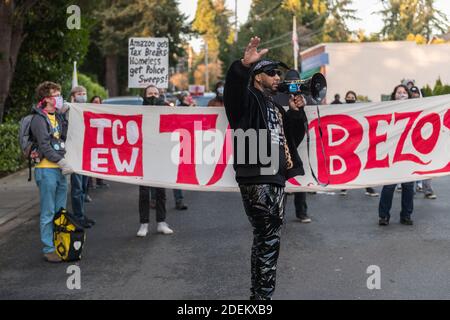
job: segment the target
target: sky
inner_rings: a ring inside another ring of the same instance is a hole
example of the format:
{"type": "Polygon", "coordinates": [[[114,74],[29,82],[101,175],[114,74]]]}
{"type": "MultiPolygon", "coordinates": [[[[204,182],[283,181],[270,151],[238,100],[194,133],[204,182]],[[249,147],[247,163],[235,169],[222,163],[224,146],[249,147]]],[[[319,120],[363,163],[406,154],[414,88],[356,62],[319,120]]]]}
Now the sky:
{"type": "MultiPolygon", "coordinates": [[[[382,25],[382,21],[379,15],[372,14],[372,12],[378,11],[382,9],[382,5],[380,0],[353,0],[353,8],[357,10],[356,16],[362,20],[348,23],[349,27],[351,31],[362,29],[368,34],[381,31],[382,25]]],[[[245,23],[250,9],[251,0],[238,0],[238,19],[240,24],[245,23]]],[[[180,10],[192,19],[194,18],[197,4],[197,0],[180,0],[180,10]]],[[[435,2],[436,8],[445,13],[450,21],[450,0],[436,0],[435,2]]],[[[192,40],[191,44],[194,48],[194,50],[198,51],[201,45],[201,40],[192,40]]],[[[234,11],[235,0],[226,0],[226,3],[229,8],[234,11]]]]}

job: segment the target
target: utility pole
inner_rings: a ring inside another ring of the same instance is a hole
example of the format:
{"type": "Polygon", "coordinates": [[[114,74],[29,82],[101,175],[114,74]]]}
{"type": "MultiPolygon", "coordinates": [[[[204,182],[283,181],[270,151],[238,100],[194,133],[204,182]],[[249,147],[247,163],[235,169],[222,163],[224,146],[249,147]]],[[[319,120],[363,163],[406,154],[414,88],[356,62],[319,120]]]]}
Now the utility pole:
{"type": "Polygon", "coordinates": [[[235,44],[237,43],[238,39],[238,23],[237,6],[237,0],[235,0],[235,35],[234,40],[235,44]]]}
{"type": "Polygon", "coordinates": [[[205,83],[206,81],[205,88],[205,92],[209,92],[209,76],[208,59],[208,44],[206,40],[204,40],[205,58],[205,83]]]}
{"type": "Polygon", "coordinates": [[[293,18],[293,25],[292,42],[293,46],[294,64],[294,69],[298,71],[298,62],[299,48],[297,30],[297,28],[296,17],[294,13],[293,18]]]}

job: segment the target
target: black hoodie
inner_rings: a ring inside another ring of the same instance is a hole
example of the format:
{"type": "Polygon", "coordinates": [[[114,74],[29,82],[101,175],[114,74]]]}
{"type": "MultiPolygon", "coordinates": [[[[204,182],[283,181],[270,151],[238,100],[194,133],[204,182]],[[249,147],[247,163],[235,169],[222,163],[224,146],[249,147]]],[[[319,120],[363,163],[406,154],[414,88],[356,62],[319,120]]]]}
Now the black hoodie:
{"type": "Polygon", "coordinates": [[[60,138],[55,138],[52,133],[50,120],[43,110],[37,107],[33,107],[33,112],[34,116],[31,122],[30,126],[33,138],[36,142],[38,147],[38,152],[42,158],[45,158],[50,161],[56,163],[63,159],[65,154],[65,143],[67,132],[67,123],[62,115],[56,112],[55,115],[60,131],[60,138]],[[56,144],[58,146],[57,151],[55,148],[56,144]]]}
{"type": "MultiPolygon", "coordinates": [[[[235,61],[228,70],[225,83],[224,98],[226,113],[230,125],[233,130],[242,129],[244,132],[249,129],[268,129],[267,122],[267,108],[268,98],[250,82],[251,78],[251,69],[244,67],[240,61],[235,61]]],[[[261,169],[269,166],[261,164],[258,154],[257,164],[248,163],[250,150],[249,143],[245,143],[245,163],[238,164],[236,148],[237,145],[235,136],[234,168],[236,172],[236,181],[240,184],[275,184],[285,186],[285,180],[298,175],[304,175],[303,164],[298,154],[297,149],[305,135],[305,128],[307,125],[307,119],[303,108],[298,111],[292,110],[285,111],[280,105],[274,103],[282,114],[284,131],[285,136],[293,164],[293,168],[286,170],[280,178],[280,172],[270,176],[261,174],[261,169]]],[[[284,163],[284,153],[280,152],[280,164],[284,163]]],[[[269,137],[267,140],[270,144],[270,132],[268,132],[269,137]]],[[[259,135],[256,143],[259,145],[259,135]]]]}

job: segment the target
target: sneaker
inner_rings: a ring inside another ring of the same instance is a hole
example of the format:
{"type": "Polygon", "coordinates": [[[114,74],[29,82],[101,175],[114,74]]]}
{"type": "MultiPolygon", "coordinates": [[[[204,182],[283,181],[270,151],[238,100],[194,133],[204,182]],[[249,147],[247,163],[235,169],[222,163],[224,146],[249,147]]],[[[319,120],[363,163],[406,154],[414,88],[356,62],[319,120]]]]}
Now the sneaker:
{"type": "Polygon", "coordinates": [[[418,185],[416,187],[416,192],[423,192],[423,190],[422,186],[418,185]]]}
{"type": "Polygon", "coordinates": [[[425,195],[425,198],[428,199],[435,199],[438,197],[433,193],[429,193],[425,195]]]}
{"type": "Polygon", "coordinates": [[[88,218],[85,214],[84,219],[90,226],[94,226],[96,223],[96,221],[95,220],[88,218]]]}
{"type": "Polygon", "coordinates": [[[144,223],[146,224],[141,224],[139,229],[137,233],[137,236],[140,237],[145,237],[147,235],[148,231],[148,223],[144,223]]]}
{"type": "Polygon", "coordinates": [[[95,225],[95,221],[91,219],[87,218],[89,217],[84,216],[82,219],[78,218],[78,223],[85,229],[90,229],[91,227],[95,225]]]}
{"type": "Polygon", "coordinates": [[[347,194],[347,190],[341,190],[340,193],[341,196],[346,196],[347,194]]]}
{"type": "Polygon", "coordinates": [[[372,197],[378,197],[379,195],[379,193],[375,192],[375,190],[371,188],[368,188],[365,193],[365,195],[372,197]]]}
{"type": "Polygon", "coordinates": [[[169,228],[168,224],[165,222],[159,222],[157,225],[157,232],[160,233],[167,235],[169,234],[173,234],[173,230],[169,228]]]}
{"type": "Polygon", "coordinates": [[[380,218],[379,221],[379,225],[381,226],[385,226],[389,225],[389,218],[380,218]]]}
{"type": "Polygon", "coordinates": [[[85,198],[85,202],[88,203],[92,202],[92,198],[88,195],[86,195],[85,198]]]}
{"type": "Polygon", "coordinates": [[[154,199],[150,200],[150,207],[151,209],[155,209],[156,207],[156,200],[152,200],[154,199]]]}
{"type": "Polygon", "coordinates": [[[312,221],[310,217],[306,214],[299,214],[301,215],[297,215],[297,217],[301,223],[311,223],[312,221]]]}
{"type": "Polygon", "coordinates": [[[400,219],[400,223],[404,225],[413,225],[413,220],[410,219],[412,218],[407,217],[409,218],[402,218],[400,219]]]}
{"type": "Polygon", "coordinates": [[[52,253],[48,253],[44,254],[44,260],[50,263],[61,263],[62,261],[62,259],[58,256],[56,252],[50,252],[52,253]]]}
{"type": "Polygon", "coordinates": [[[184,201],[180,200],[176,202],[176,209],[179,210],[186,210],[189,208],[182,202],[184,201]]]}

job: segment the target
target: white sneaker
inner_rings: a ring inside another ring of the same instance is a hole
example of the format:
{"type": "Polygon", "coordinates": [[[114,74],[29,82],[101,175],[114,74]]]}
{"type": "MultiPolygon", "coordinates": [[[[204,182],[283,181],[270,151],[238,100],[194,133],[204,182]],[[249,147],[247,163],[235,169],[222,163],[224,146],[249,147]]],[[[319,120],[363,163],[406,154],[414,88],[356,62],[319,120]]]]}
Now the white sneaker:
{"type": "Polygon", "coordinates": [[[140,237],[145,237],[147,235],[148,231],[148,225],[147,223],[145,224],[141,224],[139,229],[137,233],[137,236],[140,237]]]}
{"type": "Polygon", "coordinates": [[[169,228],[168,224],[165,222],[159,222],[157,225],[157,232],[160,233],[168,235],[169,234],[173,234],[173,230],[169,228]]]}

